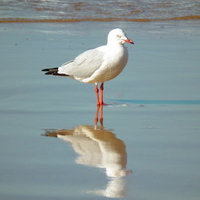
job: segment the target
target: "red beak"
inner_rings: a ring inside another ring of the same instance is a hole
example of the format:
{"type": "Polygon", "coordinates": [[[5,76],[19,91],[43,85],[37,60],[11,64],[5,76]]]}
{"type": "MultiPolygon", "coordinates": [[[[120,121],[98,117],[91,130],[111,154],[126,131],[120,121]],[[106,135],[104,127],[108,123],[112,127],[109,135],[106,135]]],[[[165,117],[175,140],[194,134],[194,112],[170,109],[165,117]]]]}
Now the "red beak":
{"type": "Polygon", "coordinates": [[[124,40],[126,42],[131,44],[135,44],[134,43],[131,39],[126,38],[128,39],[124,40]]]}

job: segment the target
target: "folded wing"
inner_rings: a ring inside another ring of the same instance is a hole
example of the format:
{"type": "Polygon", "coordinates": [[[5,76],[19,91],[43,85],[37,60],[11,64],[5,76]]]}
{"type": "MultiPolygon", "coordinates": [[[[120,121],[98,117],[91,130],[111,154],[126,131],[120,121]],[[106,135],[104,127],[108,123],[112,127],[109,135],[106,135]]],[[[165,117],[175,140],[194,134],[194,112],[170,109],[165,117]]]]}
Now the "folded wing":
{"type": "Polygon", "coordinates": [[[104,55],[102,46],[98,48],[86,51],[78,56],[76,57],[74,61],[70,61],[66,63],[65,63],[60,67],[58,69],[58,73],[61,74],[69,75],[69,76],[81,78],[87,78],[91,76],[94,72],[100,68],[104,60],[104,55]]]}

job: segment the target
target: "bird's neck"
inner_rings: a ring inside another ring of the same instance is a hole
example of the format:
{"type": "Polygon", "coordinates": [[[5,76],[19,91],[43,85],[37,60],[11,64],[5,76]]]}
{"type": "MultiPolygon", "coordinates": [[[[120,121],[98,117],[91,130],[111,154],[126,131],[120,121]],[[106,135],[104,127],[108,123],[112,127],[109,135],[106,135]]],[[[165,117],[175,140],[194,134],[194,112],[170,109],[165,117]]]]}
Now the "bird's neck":
{"type": "Polygon", "coordinates": [[[109,48],[114,48],[112,49],[117,48],[124,48],[124,45],[119,43],[113,42],[108,42],[107,45],[109,48]]]}

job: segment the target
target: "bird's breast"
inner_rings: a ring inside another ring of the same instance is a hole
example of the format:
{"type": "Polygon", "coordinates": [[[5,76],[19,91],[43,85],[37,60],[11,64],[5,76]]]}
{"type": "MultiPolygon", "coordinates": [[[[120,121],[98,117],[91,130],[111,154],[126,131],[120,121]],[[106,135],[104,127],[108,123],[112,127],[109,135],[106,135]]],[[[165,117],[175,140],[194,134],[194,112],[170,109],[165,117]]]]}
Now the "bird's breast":
{"type": "Polygon", "coordinates": [[[106,80],[108,78],[109,80],[114,78],[118,75],[119,75],[126,65],[128,60],[128,53],[126,49],[124,47],[123,49],[119,49],[112,52],[112,51],[108,54],[109,58],[105,59],[107,60],[102,67],[102,72],[103,70],[104,74],[106,80]]]}
{"type": "Polygon", "coordinates": [[[83,82],[88,83],[96,83],[105,82],[110,80],[114,78],[120,74],[126,65],[128,60],[128,54],[127,50],[124,46],[120,45],[120,48],[108,48],[103,60],[103,62],[100,68],[93,73],[91,77],[84,80],[83,81],[83,82]]]}

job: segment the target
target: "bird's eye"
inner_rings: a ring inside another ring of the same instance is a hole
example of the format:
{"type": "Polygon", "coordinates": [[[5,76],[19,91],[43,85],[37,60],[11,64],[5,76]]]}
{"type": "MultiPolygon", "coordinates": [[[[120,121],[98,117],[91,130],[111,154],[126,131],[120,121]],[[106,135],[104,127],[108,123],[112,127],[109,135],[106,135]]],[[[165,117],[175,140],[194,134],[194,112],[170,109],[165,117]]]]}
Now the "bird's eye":
{"type": "Polygon", "coordinates": [[[119,38],[121,38],[121,36],[119,35],[116,36],[119,38]]]}

